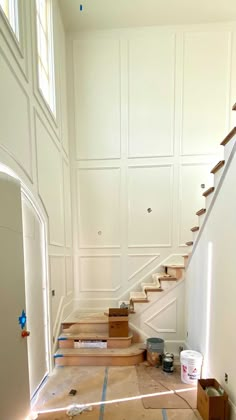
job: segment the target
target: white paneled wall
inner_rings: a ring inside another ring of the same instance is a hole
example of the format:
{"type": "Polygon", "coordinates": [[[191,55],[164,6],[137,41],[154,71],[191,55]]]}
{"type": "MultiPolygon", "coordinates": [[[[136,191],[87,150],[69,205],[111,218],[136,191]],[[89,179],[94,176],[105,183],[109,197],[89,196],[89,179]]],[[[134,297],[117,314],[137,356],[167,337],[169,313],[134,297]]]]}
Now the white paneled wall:
{"type": "Polygon", "coordinates": [[[157,37],[130,40],[128,44],[128,85],[129,91],[128,102],[129,106],[128,111],[129,137],[129,157],[162,156],[169,156],[173,155],[174,136],[174,118],[175,90],[175,33],[166,34],[164,33],[157,37]]]}
{"type": "Polygon", "coordinates": [[[211,154],[215,152],[216,141],[220,142],[227,132],[229,119],[229,109],[232,104],[229,104],[231,84],[230,74],[232,65],[231,60],[231,39],[232,35],[229,31],[225,30],[225,32],[196,32],[192,33],[188,32],[184,34],[183,82],[183,107],[182,138],[181,145],[183,155],[211,154]]]}
{"type": "Polygon", "coordinates": [[[78,171],[77,177],[79,202],[78,212],[79,228],[77,231],[80,248],[93,248],[120,247],[120,168],[107,168],[91,169],[85,169],[78,171]]]}
{"type": "MultiPolygon", "coordinates": [[[[76,247],[76,263],[75,278],[77,294],[77,308],[82,309],[94,309],[103,308],[129,297],[128,291],[133,288],[137,290],[140,282],[148,279],[163,260],[174,254],[186,254],[185,242],[192,239],[190,229],[198,223],[196,212],[203,206],[202,193],[213,184],[209,171],[218,160],[221,152],[219,144],[231,127],[231,109],[235,84],[233,72],[236,62],[235,24],[204,25],[132,29],[68,34],[69,106],[74,105],[74,112],[70,118],[73,182],[74,239],[76,247]]],[[[139,304],[138,314],[134,319],[135,327],[148,335],[162,332],[169,341],[180,343],[184,335],[183,321],[184,287],[180,286],[175,292],[165,294],[165,299],[153,298],[151,314],[139,304]]]]}
{"type": "Polygon", "coordinates": [[[76,119],[75,123],[76,131],[76,155],[77,159],[107,159],[120,157],[120,61],[120,46],[118,40],[93,40],[76,41],[74,44],[74,61],[75,87],[75,99],[76,119]]]}
{"type": "Polygon", "coordinates": [[[153,167],[135,167],[129,168],[128,177],[128,203],[129,209],[128,232],[128,243],[130,248],[141,247],[149,248],[153,246],[157,248],[162,247],[170,247],[172,240],[172,203],[173,181],[173,170],[172,165],[164,165],[153,167]]]}
{"type": "Polygon", "coordinates": [[[0,161],[0,165],[3,164],[16,174],[28,189],[34,202],[45,221],[48,242],[47,247],[48,267],[43,267],[44,272],[49,272],[48,285],[55,290],[55,297],[51,297],[51,290],[49,291],[52,320],[51,331],[55,332],[62,315],[71,308],[74,288],[73,279],[73,268],[70,181],[67,110],[65,33],[56,1],[53,3],[56,98],[56,116],[52,115],[38,90],[37,73],[35,11],[35,2],[29,2],[19,1],[20,39],[19,43],[13,35],[5,17],[0,12],[0,161]]]}

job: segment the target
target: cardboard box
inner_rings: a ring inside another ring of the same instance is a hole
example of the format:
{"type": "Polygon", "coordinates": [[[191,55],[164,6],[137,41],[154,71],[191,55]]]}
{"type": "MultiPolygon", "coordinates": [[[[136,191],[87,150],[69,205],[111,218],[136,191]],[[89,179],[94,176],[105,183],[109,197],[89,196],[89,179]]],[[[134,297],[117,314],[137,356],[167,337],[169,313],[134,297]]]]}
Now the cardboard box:
{"type": "Polygon", "coordinates": [[[128,337],[129,330],[128,325],[128,321],[112,321],[110,322],[109,323],[109,337],[128,337]]]}
{"type": "Polygon", "coordinates": [[[212,386],[217,390],[222,389],[221,385],[214,379],[210,378],[211,379],[199,379],[197,389],[197,408],[200,414],[204,420],[228,420],[228,395],[223,390],[223,395],[213,396],[209,396],[206,392],[206,387],[212,386]]]}
{"type": "Polygon", "coordinates": [[[128,309],[126,308],[109,308],[109,337],[128,337],[129,332],[128,321],[128,309]]]}

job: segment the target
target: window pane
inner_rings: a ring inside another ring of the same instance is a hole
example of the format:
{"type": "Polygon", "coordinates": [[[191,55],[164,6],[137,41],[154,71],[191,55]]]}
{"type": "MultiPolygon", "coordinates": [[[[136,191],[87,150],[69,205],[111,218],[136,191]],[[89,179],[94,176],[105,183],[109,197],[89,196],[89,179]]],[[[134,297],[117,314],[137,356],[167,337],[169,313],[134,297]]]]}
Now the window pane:
{"type": "Polygon", "coordinates": [[[54,68],[52,47],[53,45],[52,40],[49,38],[52,36],[51,19],[49,19],[50,13],[51,0],[36,0],[36,15],[37,33],[38,55],[38,69],[39,85],[41,92],[51,109],[54,111],[54,98],[55,94],[53,68],[54,68]]]}
{"type": "Polygon", "coordinates": [[[18,16],[18,0],[0,0],[0,5],[6,16],[7,17],[13,31],[19,40],[18,16]]]}
{"type": "Polygon", "coordinates": [[[47,75],[44,70],[42,66],[40,66],[40,78],[39,82],[40,84],[40,88],[45,98],[48,103],[49,105],[50,103],[49,86],[49,81],[47,75]]]}
{"type": "Polygon", "coordinates": [[[7,17],[9,18],[9,0],[0,0],[0,5],[4,12],[7,17]]]}

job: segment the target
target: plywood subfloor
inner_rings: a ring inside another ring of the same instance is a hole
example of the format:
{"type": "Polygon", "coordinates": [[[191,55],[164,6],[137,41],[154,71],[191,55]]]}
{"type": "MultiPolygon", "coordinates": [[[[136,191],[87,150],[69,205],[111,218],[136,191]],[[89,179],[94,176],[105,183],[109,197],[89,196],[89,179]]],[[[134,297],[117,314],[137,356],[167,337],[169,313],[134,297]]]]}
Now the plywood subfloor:
{"type": "MultiPolygon", "coordinates": [[[[181,384],[178,367],[173,375],[166,374],[162,375],[162,371],[154,367],[151,367],[145,362],[137,366],[117,367],[77,366],[79,367],[59,367],[54,369],[53,373],[39,393],[34,405],[33,410],[39,412],[47,410],[56,410],[50,413],[39,414],[38,420],[68,420],[69,418],[66,413],[66,407],[75,404],[86,404],[91,405],[92,410],[73,417],[73,419],[108,420],[190,420],[202,419],[195,408],[190,408],[191,401],[186,402],[185,408],[166,408],[168,400],[169,407],[173,406],[172,402],[174,393],[167,396],[149,396],[145,399],[145,394],[155,394],[160,387],[171,389],[176,389],[177,386],[188,387],[184,384],[181,384]],[[74,396],[67,395],[71,389],[76,389],[78,393],[74,396]],[[154,407],[157,403],[158,397],[158,408],[154,407]],[[57,409],[64,409],[63,411],[57,411],[57,409]],[[143,386],[147,392],[143,392],[143,386]]],[[[196,389],[193,393],[193,398],[196,398],[196,389]]]]}

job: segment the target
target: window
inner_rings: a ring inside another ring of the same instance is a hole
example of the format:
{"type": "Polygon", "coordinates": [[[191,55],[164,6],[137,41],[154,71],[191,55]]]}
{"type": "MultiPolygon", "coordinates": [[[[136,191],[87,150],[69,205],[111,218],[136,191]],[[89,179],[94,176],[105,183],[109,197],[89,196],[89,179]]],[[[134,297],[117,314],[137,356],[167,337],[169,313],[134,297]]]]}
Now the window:
{"type": "Polygon", "coordinates": [[[19,32],[18,13],[18,0],[0,0],[0,6],[8,20],[10,25],[18,40],[19,40],[19,32]]]}
{"type": "Polygon", "coordinates": [[[54,74],[53,44],[53,32],[52,23],[51,4],[51,0],[36,0],[36,14],[37,36],[37,44],[38,72],[38,81],[40,90],[45,100],[49,106],[51,110],[55,113],[55,97],[54,74]]]}

